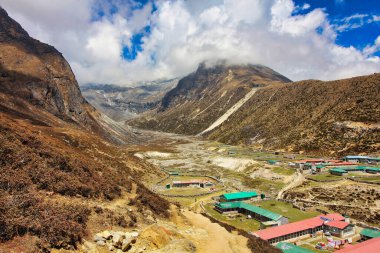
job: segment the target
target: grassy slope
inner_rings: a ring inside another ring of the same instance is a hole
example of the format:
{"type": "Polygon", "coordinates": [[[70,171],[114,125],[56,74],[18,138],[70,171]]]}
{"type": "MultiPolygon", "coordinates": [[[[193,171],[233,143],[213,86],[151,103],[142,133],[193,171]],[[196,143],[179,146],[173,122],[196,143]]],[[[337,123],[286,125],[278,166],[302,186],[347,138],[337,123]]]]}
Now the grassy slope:
{"type": "Polygon", "coordinates": [[[304,81],[283,85],[275,85],[263,88],[256,93],[242,108],[207,137],[211,139],[230,144],[250,144],[273,148],[289,148],[297,150],[317,151],[327,153],[331,151],[354,152],[379,152],[380,132],[378,125],[378,115],[380,115],[380,104],[376,101],[380,101],[380,74],[360,77],[350,79],[326,82],[318,81],[304,81]],[[259,139],[263,142],[258,144],[259,139]]]}

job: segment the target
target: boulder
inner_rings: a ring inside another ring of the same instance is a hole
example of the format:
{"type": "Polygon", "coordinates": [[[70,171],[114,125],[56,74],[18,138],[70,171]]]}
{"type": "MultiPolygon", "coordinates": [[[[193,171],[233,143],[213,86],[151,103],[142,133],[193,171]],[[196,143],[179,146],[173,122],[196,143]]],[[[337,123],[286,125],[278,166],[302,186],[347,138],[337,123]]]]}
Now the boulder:
{"type": "Polygon", "coordinates": [[[99,235],[101,234],[96,234],[93,238],[93,239],[95,242],[102,241],[106,241],[106,239],[101,236],[99,235]]]}
{"type": "Polygon", "coordinates": [[[100,246],[105,246],[106,244],[106,242],[104,241],[97,241],[96,244],[100,246]]]}
{"type": "Polygon", "coordinates": [[[134,231],[130,233],[131,236],[136,238],[137,237],[139,236],[139,233],[135,231],[134,231]]]}
{"type": "Polygon", "coordinates": [[[132,246],[128,251],[128,253],[137,253],[138,251],[136,247],[132,246]]]}
{"type": "Polygon", "coordinates": [[[122,241],[122,245],[121,247],[122,251],[126,251],[130,248],[132,241],[132,239],[131,238],[127,238],[122,241]]]}
{"type": "Polygon", "coordinates": [[[112,236],[111,232],[107,230],[104,231],[100,233],[96,235],[98,235],[102,237],[107,240],[109,240],[112,236]]]}
{"type": "Polygon", "coordinates": [[[124,233],[116,232],[112,234],[114,235],[113,236],[112,241],[114,246],[118,248],[120,248],[122,245],[123,239],[125,239],[125,237],[124,233]]]}

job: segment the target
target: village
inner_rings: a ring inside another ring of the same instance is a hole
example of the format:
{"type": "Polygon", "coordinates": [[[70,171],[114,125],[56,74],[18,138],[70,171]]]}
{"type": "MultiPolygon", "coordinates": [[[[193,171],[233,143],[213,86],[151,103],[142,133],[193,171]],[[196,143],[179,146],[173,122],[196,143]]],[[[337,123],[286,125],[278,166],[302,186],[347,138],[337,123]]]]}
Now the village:
{"type": "Polygon", "coordinates": [[[159,154],[149,155],[145,154],[149,161],[161,167],[166,176],[155,183],[152,189],[172,202],[180,204],[183,208],[198,212],[219,222],[246,231],[250,234],[267,241],[285,253],[310,252],[363,252],[370,253],[372,249],[380,247],[380,223],[366,222],[351,216],[347,213],[337,212],[322,205],[304,205],[284,197],[287,191],[308,184],[319,186],[347,182],[354,184],[367,184],[372,187],[380,184],[380,158],[376,157],[355,155],[338,158],[318,158],[280,152],[251,152],[231,146],[213,143],[201,143],[197,150],[208,157],[188,153],[188,144],[184,144],[187,163],[180,157],[181,151],[168,155],[159,154]],[[231,164],[227,161],[241,162],[239,167],[228,169],[231,164]],[[252,162],[247,162],[248,157],[253,157],[252,162]],[[250,175],[249,180],[245,178],[246,174],[250,175]]]}

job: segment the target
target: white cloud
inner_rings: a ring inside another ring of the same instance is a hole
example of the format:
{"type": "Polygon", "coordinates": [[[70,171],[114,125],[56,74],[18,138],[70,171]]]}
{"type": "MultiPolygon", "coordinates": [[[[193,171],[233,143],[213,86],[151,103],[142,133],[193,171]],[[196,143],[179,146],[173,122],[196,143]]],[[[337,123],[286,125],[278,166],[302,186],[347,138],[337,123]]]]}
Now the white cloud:
{"type": "Polygon", "coordinates": [[[306,3],[304,3],[304,4],[301,8],[302,10],[306,10],[310,8],[311,7],[310,4],[306,3]]]}
{"type": "Polygon", "coordinates": [[[366,56],[371,55],[379,51],[380,51],[380,36],[378,36],[373,45],[368,45],[363,51],[366,56]]]}
{"type": "Polygon", "coordinates": [[[340,32],[344,32],[349,30],[356,29],[375,22],[380,22],[380,16],[364,14],[354,14],[354,15],[337,20],[332,21],[334,22],[333,27],[336,31],[340,32]]]}
{"type": "MultiPolygon", "coordinates": [[[[170,1],[160,0],[156,2],[157,11],[151,16],[152,4],[148,4],[142,8],[131,8],[138,4],[133,1],[112,0],[117,8],[116,12],[112,13],[112,7],[107,1],[93,0],[33,0],[0,0],[0,4],[33,36],[58,48],[69,61],[80,83],[91,82],[125,84],[136,81],[185,75],[195,70],[199,62],[224,58],[233,63],[255,63],[267,65],[294,80],[314,78],[327,80],[371,73],[380,71],[379,58],[371,55],[378,49],[377,42],[361,51],[352,47],[343,47],[335,44],[336,26],[330,23],[324,9],[315,9],[304,14],[297,14],[299,9],[309,10],[310,5],[296,6],[292,0],[196,0],[192,1],[174,0],[170,1]],[[123,59],[121,55],[123,46],[130,46],[130,37],[149,23],[151,26],[151,35],[143,38],[143,51],[139,53],[135,60],[130,62],[123,59]],[[107,14],[100,18],[95,11],[100,8],[107,14]]],[[[351,22],[359,17],[353,17],[344,22],[351,22]]],[[[375,23],[376,17],[370,16],[375,23]]]]}
{"type": "Polygon", "coordinates": [[[295,6],[292,0],[277,0],[271,9],[272,18],[271,25],[272,30],[282,33],[288,33],[294,36],[301,35],[306,35],[311,32],[315,32],[317,28],[322,26],[326,19],[325,13],[320,9],[316,9],[304,15],[292,15],[296,7],[295,6]]]}

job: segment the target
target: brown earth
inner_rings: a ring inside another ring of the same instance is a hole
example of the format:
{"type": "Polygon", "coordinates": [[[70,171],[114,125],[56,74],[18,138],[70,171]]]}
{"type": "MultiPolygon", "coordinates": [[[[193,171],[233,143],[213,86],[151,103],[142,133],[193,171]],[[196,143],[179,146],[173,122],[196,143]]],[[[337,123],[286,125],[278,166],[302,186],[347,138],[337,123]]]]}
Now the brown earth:
{"type": "Polygon", "coordinates": [[[222,227],[215,223],[210,223],[209,219],[199,214],[187,211],[184,214],[191,222],[194,226],[204,228],[207,232],[208,237],[198,238],[196,240],[198,249],[197,252],[202,253],[212,252],[229,253],[246,253],[251,252],[247,247],[247,238],[239,235],[235,235],[230,233],[222,227]]]}

